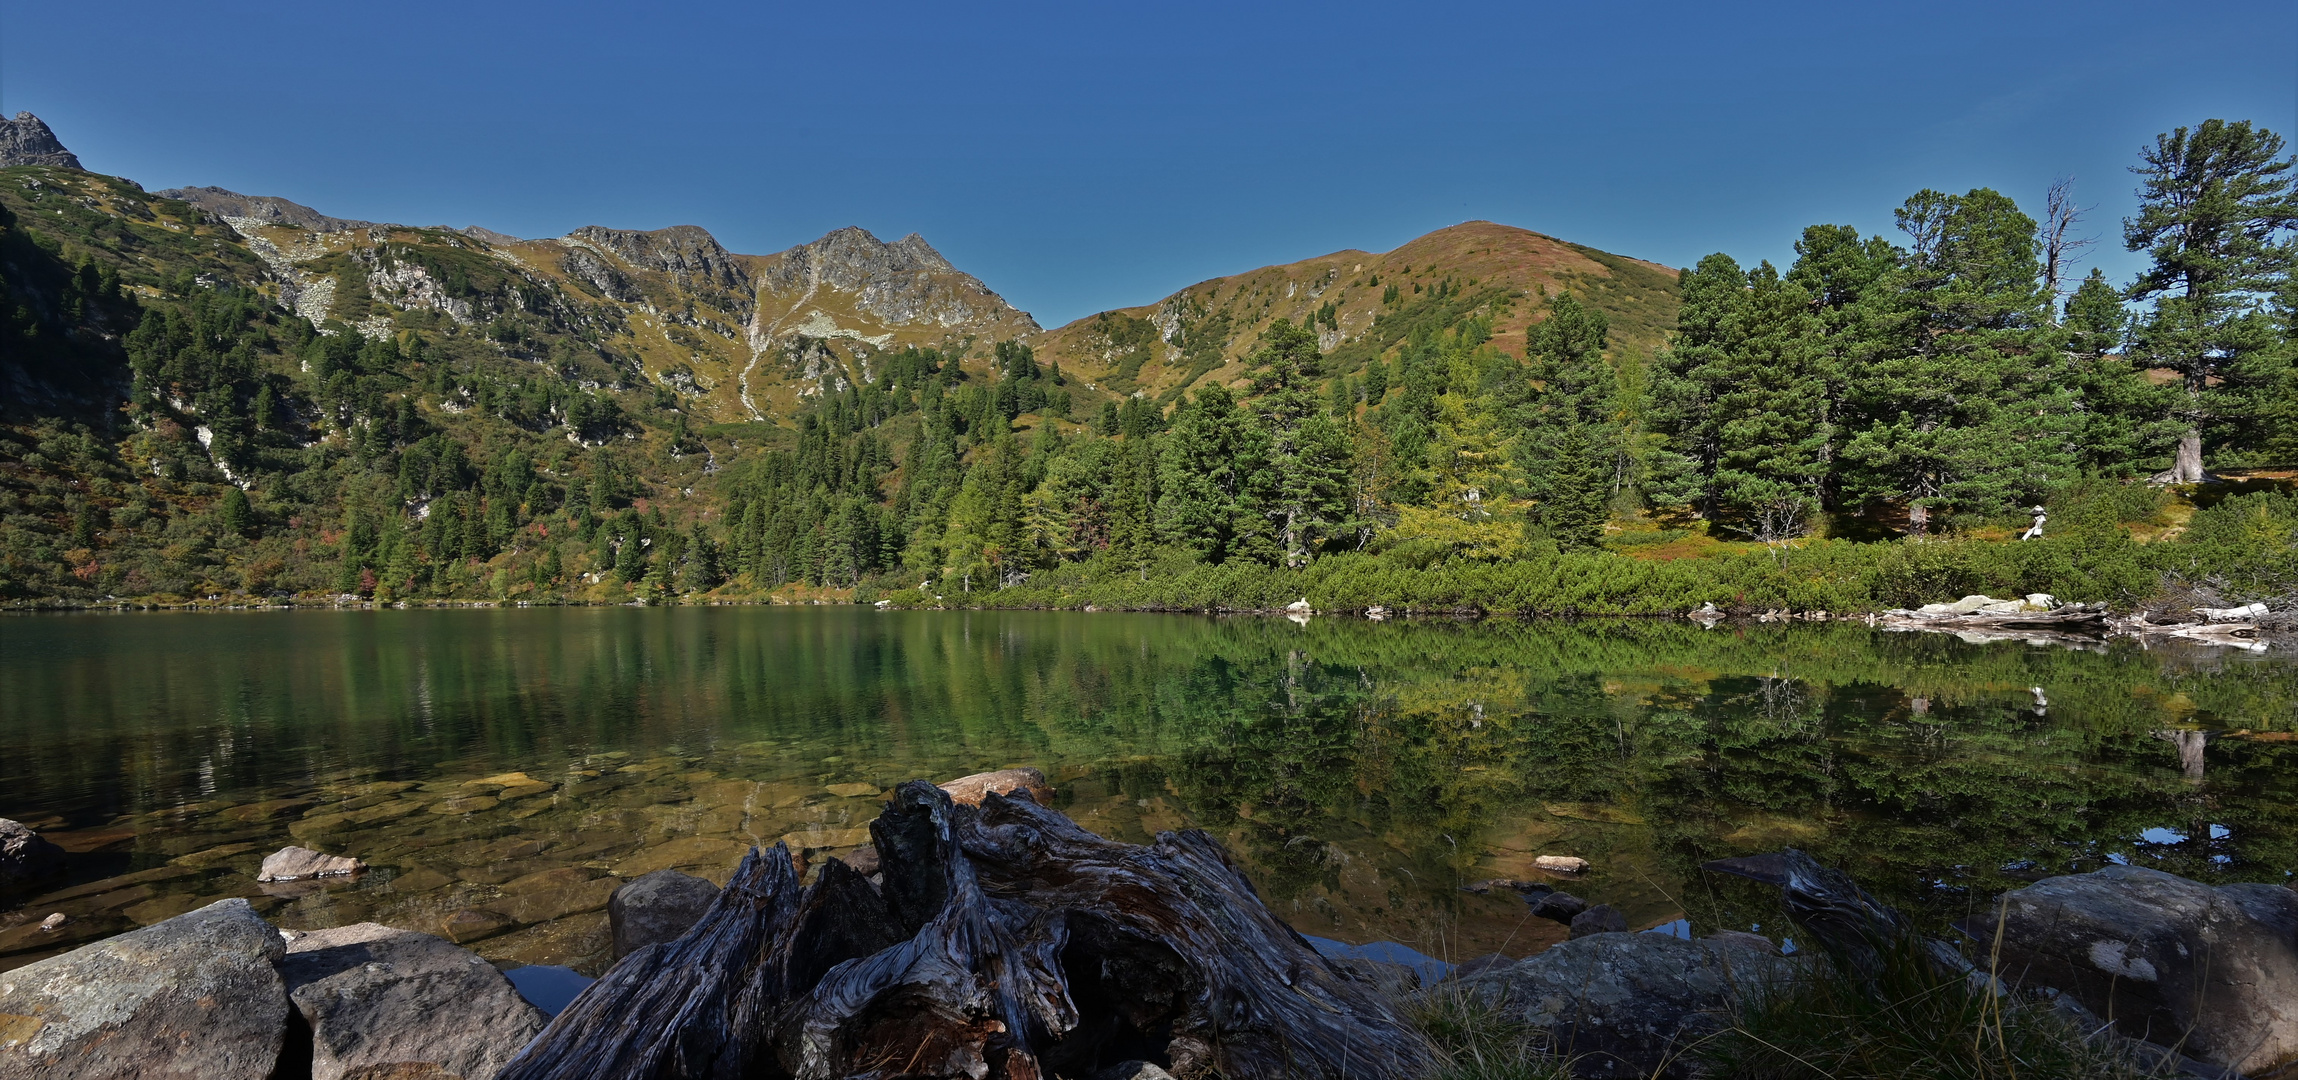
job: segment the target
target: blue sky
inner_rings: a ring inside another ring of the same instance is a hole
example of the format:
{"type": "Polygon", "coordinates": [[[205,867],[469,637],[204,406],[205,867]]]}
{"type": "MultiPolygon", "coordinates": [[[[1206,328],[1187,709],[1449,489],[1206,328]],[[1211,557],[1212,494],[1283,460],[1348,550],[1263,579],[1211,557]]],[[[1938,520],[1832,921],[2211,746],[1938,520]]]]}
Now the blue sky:
{"type": "Polygon", "coordinates": [[[1891,208],[1917,189],[1995,186],[2035,212],[2053,175],[2073,175],[2079,200],[2095,205],[2093,262],[2125,281],[2138,266],[2118,242],[2137,149],[2160,131],[2209,117],[2246,118],[2298,137],[2298,4],[1437,4],[677,4],[406,2],[387,5],[0,1],[0,109],[38,112],[90,168],[160,187],[203,183],[291,198],[341,216],[555,236],[589,223],[641,228],[698,223],[736,251],[767,253],[853,223],[889,239],[914,230],[1049,326],[1110,307],[1142,303],[1211,276],[1351,247],[1380,251],[1460,220],[1486,218],[1681,267],[1714,250],[1784,262],[1800,227],[1822,221],[1888,231],[1891,208]]]}

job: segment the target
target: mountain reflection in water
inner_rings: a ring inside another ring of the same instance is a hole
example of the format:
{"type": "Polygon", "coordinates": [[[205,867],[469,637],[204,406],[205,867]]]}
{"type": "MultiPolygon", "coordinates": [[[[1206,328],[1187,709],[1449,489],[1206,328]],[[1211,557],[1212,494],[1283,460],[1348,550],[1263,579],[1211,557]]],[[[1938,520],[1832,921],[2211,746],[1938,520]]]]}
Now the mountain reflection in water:
{"type": "Polygon", "coordinates": [[[1669,621],[1427,623],[1026,612],[885,612],[847,608],[618,608],[37,616],[0,619],[0,815],[26,821],[75,853],[69,876],[0,909],[0,970],[228,896],[247,895],[276,923],[308,928],[366,920],[455,935],[500,964],[565,965],[594,976],[608,961],[603,900],[622,879],[672,866],[721,880],[748,845],[787,839],[815,861],[865,843],[880,791],[898,782],[1031,763],[1054,778],[1058,806],[1094,831],[1141,843],[1163,830],[1200,826],[1227,843],[1265,898],[1303,933],[1351,944],[1398,942],[1438,960],[1534,952],[1564,935],[1505,889],[1461,891],[1487,878],[1534,879],[1625,911],[1633,927],[1764,928],[1778,917],[1762,887],[1699,873],[1700,861],[1794,845],[1845,868],[1888,900],[1943,921],[2026,879],[2129,861],[2211,881],[2287,881],[2298,855],[2298,663],[2212,647],[2076,650],[1829,625],[1716,626],[1669,621]],[[261,856],[290,842],[365,859],[373,869],[354,880],[262,886],[252,880],[261,856]],[[1583,878],[1540,877],[1537,854],[1579,854],[1594,864],[1583,878]],[[35,927],[54,910],[72,917],[58,935],[35,927]]]}

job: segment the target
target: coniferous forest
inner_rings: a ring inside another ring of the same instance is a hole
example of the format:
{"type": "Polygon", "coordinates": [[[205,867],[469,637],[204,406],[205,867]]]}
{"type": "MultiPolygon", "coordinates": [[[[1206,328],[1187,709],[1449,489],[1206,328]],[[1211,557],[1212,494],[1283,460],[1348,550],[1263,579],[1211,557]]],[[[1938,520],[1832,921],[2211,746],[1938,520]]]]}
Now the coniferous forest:
{"type": "MultiPolygon", "coordinates": [[[[1315,608],[1654,615],[1700,606],[1853,612],[1984,592],[2138,604],[2298,599],[2298,333],[2298,174],[2282,137],[2247,123],[2212,121],[2160,136],[2134,162],[2142,202],[2115,239],[2147,261],[2134,281],[2079,272],[2081,247],[2099,230],[2062,185],[2027,207],[1995,189],[1910,195],[1887,236],[1822,223],[1803,230],[1785,267],[1714,253],[1675,278],[1675,326],[1657,349],[1624,341],[1592,298],[1569,289],[1522,295],[1447,276],[1431,285],[1352,281],[1383,300],[1372,331],[1335,348],[1332,308],[1260,332],[1240,380],[1196,379],[1218,365],[1228,316],[1202,318],[1164,337],[1193,372],[1185,393],[1119,394],[1043,357],[1027,338],[893,349],[769,425],[712,418],[615,352],[604,295],[547,285],[440,233],[342,258],[341,318],[314,324],[264,290],[265,264],[221,219],[114,179],[40,166],[0,170],[7,426],[0,441],[0,599],[28,605],[333,599],[652,603],[774,599],[949,605],[1271,609],[1305,597],[1315,608]],[[363,320],[412,269],[444,295],[434,309],[363,320]],[[1499,314],[1537,311],[1520,353],[1494,342],[1499,314]],[[2040,506],[2050,515],[2041,540],[2015,541],[2040,506]]],[[[1104,336],[1138,368],[1157,329],[1103,315],[1104,336]]]]}

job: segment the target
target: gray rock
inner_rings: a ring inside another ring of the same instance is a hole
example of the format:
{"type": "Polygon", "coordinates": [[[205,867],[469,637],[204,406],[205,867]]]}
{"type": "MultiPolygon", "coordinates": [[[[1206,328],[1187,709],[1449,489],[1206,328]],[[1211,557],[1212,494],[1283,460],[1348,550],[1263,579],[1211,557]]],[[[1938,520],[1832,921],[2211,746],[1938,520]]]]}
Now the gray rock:
{"type": "Polygon", "coordinates": [[[1609,905],[1599,904],[1584,910],[1570,920],[1570,937],[1576,939],[1595,934],[1628,932],[1628,925],[1624,915],[1609,905]]]}
{"type": "Polygon", "coordinates": [[[334,232],[374,228],[377,223],[327,216],[307,206],[274,196],[246,195],[218,187],[208,186],[166,189],[154,193],[161,197],[181,200],[220,217],[252,219],[270,225],[290,226],[316,232],[334,232]]]}
{"type": "Polygon", "coordinates": [[[547,1021],[496,968],[474,953],[432,935],[363,923],[296,936],[280,966],[291,1000],[313,1033],[313,1080],[342,1080],[384,1070],[395,1076],[429,1065],[466,1080],[489,1080],[547,1021]]]}
{"type": "Polygon", "coordinates": [[[1568,924],[1577,916],[1589,908],[1587,902],[1571,894],[1560,892],[1551,892],[1532,898],[1529,904],[1533,915],[1568,924]]]}
{"type": "Polygon", "coordinates": [[[83,168],[77,157],[64,147],[45,123],[29,112],[19,111],[13,120],[0,119],[0,167],[24,165],[40,165],[76,169],[83,168]]]}
{"type": "Polygon", "coordinates": [[[1090,1073],[1090,1080],[1174,1080],[1170,1072],[1154,1064],[1141,1061],[1126,1061],[1090,1073]]]}
{"type": "Polygon", "coordinates": [[[1035,333],[1039,326],[1029,315],[1014,308],[975,278],[958,270],[916,233],[887,244],[862,228],[851,226],[833,231],[818,240],[757,260],[759,283],[778,294],[799,293],[811,287],[827,287],[850,295],[855,310],[890,326],[925,324],[948,329],[981,329],[1000,325],[1035,333]]]}
{"type": "Polygon", "coordinates": [[[710,233],[698,226],[682,225],[651,231],[616,230],[594,225],[577,229],[567,237],[608,250],[635,267],[663,272],[687,287],[714,286],[718,289],[748,291],[752,282],[741,259],[727,251],[710,233]]]}
{"type": "Polygon", "coordinates": [[[264,859],[257,878],[257,882],[282,882],[352,874],[365,869],[367,864],[355,858],[328,855],[304,848],[291,846],[283,848],[264,859]]]}
{"type": "Polygon", "coordinates": [[[1327,964],[1346,977],[1375,986],[1392,999],[1400,999],[1421,988],[1421,980],[1418,972],[1412,967],[1402,964],[1359,957],[1327,957],[1327,964]]]}
{"type": "Polygon", "coordinates": [[[697,922],[721,891],[709,881],[671,870],[660,870],[637,878],[616,889],[607,903],[613,944],[613,955],[617,960],[648,944],[667,943],[680,937],[697,922]]]}
{"type": "Polygon", "coordinates": [[[262,1080],[273,1073],[287,1028],[288,1000],[276,964],[286,955],[281,934],[257,916],[245,899],[233,898],[0,975],[0,1067],[0,1078],[136,1077],[193,1080],[262,1080]]]}
{"type": "Polygon", "coordinates": [[[41,837],[37,832],[12,819],[0,818],[0,890],[7,890],[28,884],[61,868],[65,854],[62,849],[41,837]]]}
{"type": "Polygon", "coordinates": [[[1498,952],[1494,952],[1475,957],[1461,963],[1452,973],[1454,979],[1464,979],[1471,978],[1489,971],[1515,963],[1515,959],[1498,952]]]}
{"type": "Polygon", "coordinates": [[[1800,964],[1745,948],[1655,934],[1601,934],[1562,943],[1513,965],[1493,969],[1458,984],[1519,1021],[1548,1033],[1559,1055],[1580,1056],[1579,1071],[1583,1076],[1676,1077],[1687,1075],[1690,1065],[1671,1051],[1721,1028],[1724,1012],[1739,994],[1763,990],[1796,976],[1800,964]]]}
{"type": "MultiPolygon", "coordinates": [[[[2130,1036],[2178,1048],[2192,1058],[2249,1072],[2298,1056],[2298,893],[2277,886],[2241,885],[2216,888],[2151,869],[2115,865],[2095,873],[2049,878],[2005,897],[1999,972],[2009,982],[2062,990],[2130,1036]]],[[[1984,957],[1993,947],[1997,920],[1986,916],[1966,923],[1984,957]]]]}

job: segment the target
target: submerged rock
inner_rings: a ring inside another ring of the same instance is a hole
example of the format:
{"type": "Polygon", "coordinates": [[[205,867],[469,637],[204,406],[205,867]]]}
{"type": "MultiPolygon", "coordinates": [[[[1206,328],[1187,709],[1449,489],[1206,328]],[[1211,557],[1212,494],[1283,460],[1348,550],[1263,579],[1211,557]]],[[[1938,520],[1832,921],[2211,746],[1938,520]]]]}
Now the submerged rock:
{"type": "Polygon", "coordinates": [[[275,966],[286,954],[280,934],[257,915],[245,899],[235,898],[0,975],[0,1010],[8,1025],[0,1038],[0,1078],[182,1078],[186,1080],[265,1080],[277,1064],[287,1027],[288,1002],[283,982],[275,966]]]}
{"type": "MultiPolygon", "coordinates": [[[[2126,1035],[2173,1047],[2198,1060],[2251,1072],[2298,1057],[2298,892],[2272,885],[2210,886],[2152,869],[2116,865],[2093,873],[2051,878],[2007,895],[2001,917],[2000,974],[2006,981],[2063,990],[2126,1035]]],[[[1996,946],[1996,919],[1988,916],[1967,922],[1983,956],[1996,946]]]]}
{"type": "Polygon", "coordinates": [[[1571,938],[1576,939],[1602,933],[1626,933],[1629,928],[1624,914],[1607,904],[1600,904],[1588,908],[1572,918],[1569,923],[1571,938]]]}
{"type": "Polygon", "coordinates": [[[1801,965],[1736,943],[1690,941],[1662,934],[1606,934],[1561,943],[1528,959],[1469,977],[1459,985],[1518,1021],[1547,1032],[1558,1055],[1579,1057],[1578,1071],[1582,1076],[1677,1077],[1689,1075],[1690,1064],[1674,1051],[1724,1026],[1724,1012],[1738,996],[1794,978],[1801,965]]]}
{"type": "Polygon", "coordinates": [[[986,794],[992,792],[1008,796],[1024,790],[1041,806],[1050,806],[1054,792],[1042,771],[1031,766],[969,775],[937,785],[959,804],[979,806],[986,794]]]}
{"type": "Polygon", "coordinates": [[[311,1076],[316,1080],[343,1080],[348,1077],[430,1075],[424,1065],[466,1080],[489,1080],[546,1022],[495,967],[474,953],[431,935],[363,923],[303,934],[290,943],[280,969],[293,1004],[311,1030],[313,1049],[311,1076]]]}
{"type": "Polygon", "coordinates": [[[1540,917],[1567,924],[1589,908],[1587,902],[1571,894],[1560,892],[1551,892],[1538,895],[1529,899],[1532,914],[1540,917]]]}
{"type": "Polygon", "coordinates": [[[671,870],[662,870],[647,874],[616,888],[607,903],[613,946],[613,957],[618,960],[641,947],[675,940],[693,926],[719,895],[719,888],[706,880],[671,870]]]}
{"type": "Polygon", "coordinates": [[[355,858],[328,855],[302,847],[288,846],[264,858],[257,880],[261,882],[282,882],[351,874],[365,869],[367,864],[355,858]]]}
{"type": "Polygon", "coordinates": [[[27,884],[61,868],[65,853],[61,848],[41,837],[39,833],[15,820],[0,818],[0,892],[27,884]]]}

